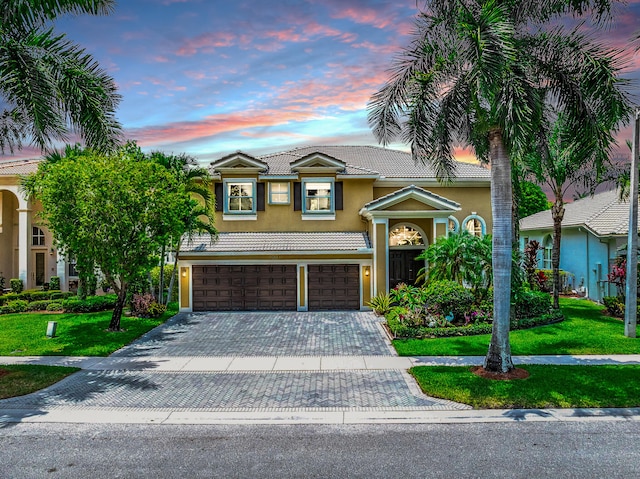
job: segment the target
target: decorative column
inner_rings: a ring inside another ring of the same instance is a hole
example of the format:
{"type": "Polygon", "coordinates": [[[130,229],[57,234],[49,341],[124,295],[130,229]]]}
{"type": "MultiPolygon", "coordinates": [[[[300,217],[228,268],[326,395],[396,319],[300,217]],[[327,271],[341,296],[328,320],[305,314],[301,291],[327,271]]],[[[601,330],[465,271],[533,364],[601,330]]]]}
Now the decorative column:
{"type": "Polygon", "coordinates": [[[62,253],[59,249],[56,251],[57,267],[57,275],[60,281],[60,291],[68,291],[68,286],[69,288],[67,277],[67,272],[68,270],[66,257],[62,253]]]}
{"type": "Polygon", "coordinates": [[[29,254],[30,250],[29,241],[30,219],[30,213],[31,211],[26,203],[21,201],[20,208],[17,210],[19,214],[19,223],[18,227],[19,231],[18,236],[18,276],[23,282],[25,290],[26,289],[30,288],[28,272],[29,274],[29,254]]]}

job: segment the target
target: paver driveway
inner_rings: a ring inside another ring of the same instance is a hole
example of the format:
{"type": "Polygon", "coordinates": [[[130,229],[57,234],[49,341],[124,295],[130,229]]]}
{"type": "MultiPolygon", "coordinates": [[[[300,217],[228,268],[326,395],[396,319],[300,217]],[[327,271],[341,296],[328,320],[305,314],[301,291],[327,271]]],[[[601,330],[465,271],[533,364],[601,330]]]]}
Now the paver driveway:
{"type": "Polygon", "coordinates": [[[0,409],[48,410],[109,409],[133,410],[258,411],[287,409],[304,410],[379,408],[385,410],[412,409],[460,409],[466,406],[424,396],[406,371],[392,368],[368,369],[344,367],[344,364],[357,364],[355,356],[380,358],[383,363],[395,354],[385,336],[378,319],[370,312],[352,312],[299,313],[295,312],[240,312],[236,313],[184,313],[178,315],[103,361],[106,366],[81,371],[42,391],[21,397],[0,401],[0,409]],[[274,357],[288,357],[319,365],[318,356],[327,359],[337,370],[265,370],[262,366],[274,357]],[[221,371],[215,368],[224,357],[235,357],[249,366],[243,371],[221,371]]]}
{"type": "Polygon", "coordinates": [[[377,317],[370,312],[223,312],[209,313],[181,313],[128,346],[115,353],[114,356],[183,356],[367,356],[395,354],[384,337],[377,317]]]}

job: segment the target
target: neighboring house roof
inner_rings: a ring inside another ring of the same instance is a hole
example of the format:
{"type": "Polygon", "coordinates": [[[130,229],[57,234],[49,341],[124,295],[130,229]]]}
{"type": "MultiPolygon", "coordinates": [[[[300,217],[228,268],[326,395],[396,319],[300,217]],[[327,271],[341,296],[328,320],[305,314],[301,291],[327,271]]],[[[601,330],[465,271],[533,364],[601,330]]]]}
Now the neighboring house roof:
{"type": "MultiPolygon", "coordinates": [[[[628,231],[629,207],[629,201],[620,201],[618,190],[611,190],[565,204],[565,213],[562,223],[562,227],[583,226],[589,229],[598,236],[626,235],[628,231]]],[[[550,209],[524,218],[520,222],[520,231],[553,229],[552,215],[550,209]]]]}
{"type": "MultiPolygon", "coordinates": [[[[415,163],[410,153],[401,151],[372,146],[308,146],[257,157],[257,159],[269,165],[269,169],[264,176],[290,175],[294,172],[292,168],[300,161],[311,156],[315,153],[325,155],[345,164],[345,169],[339,174],[358,176],[373,176],[381,178],[436,179],[435,168],[415,163]]],[[[490,170],[479,165],[460,162],[456,162],[456,176],[458,180],[467,180],[490,179],[490,170]]]]}
{"type": "Polygon", "coordinates": [[[253,252],[257,253],[266,252],[299,252],[303,251],[316,252],[320,251],[361,252],[367,252],[372,248],[366,232],[263,232],[259,233],[249,232],[240,232],[238,233],[219,233],[217,240],[212,240],[209,234],[196,235],[193,239],[185,241],[180,249],[181,253],[224,253],[239,252],[248,253],[253,252]]]}
{"type": "Polygon", "coordinates": [[[37,171],[38,165],[41,161],[40,159],[29,159],[25,160],[18,160],[12,161],[0,162],[0,176],[13,176],[24,175],[32,173],[37,171]]]}

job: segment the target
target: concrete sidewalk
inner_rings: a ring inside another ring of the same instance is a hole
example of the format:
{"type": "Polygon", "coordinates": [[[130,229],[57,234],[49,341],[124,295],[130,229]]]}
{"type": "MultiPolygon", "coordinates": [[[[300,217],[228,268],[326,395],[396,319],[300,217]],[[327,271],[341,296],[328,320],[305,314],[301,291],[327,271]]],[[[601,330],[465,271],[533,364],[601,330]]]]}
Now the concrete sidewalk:
{"type": "MultiPolygon", "coordinates": [[[[0,364],[30,364],[76,366],[84,370],[44,390],[26,396],[0,401],[0,428],[13,423],[30,422],[168,424],[308,424],[451,423],[535,421],[640,420],[640,408],[611,409],[473,410],[468,406],[424,396],[405,370],[416,365],[472,366],[482,364],[484,357],[312,356],[242,357],[44,357],[0,357],[0,364]],[[260,384],[257,390],[248,393],[247,384],[260,384]]],[[[640,355],[612,355],[608,356],[514,356],[515,364],[640,364],[640,355]]]]}
{"type": "MultiPolygon", "coordinates": [[[[88,370],[173,371],[193,372],[198,371],[319,371],[342,370],[389,370],[406,369],[416,366],[471,366],[483,364],[484,356],[429,356],[409,357],[387,356],[226,356],[195,357],[155,356],[140,357],[112,356],[108,357],[18,356],[0,356],[0,364],[25,364],[70,366],[88,370]]],[[[537,356],[513,356],[514,364],[588,365],[640,365],[640,355],[541,355],[537,356]]]]}

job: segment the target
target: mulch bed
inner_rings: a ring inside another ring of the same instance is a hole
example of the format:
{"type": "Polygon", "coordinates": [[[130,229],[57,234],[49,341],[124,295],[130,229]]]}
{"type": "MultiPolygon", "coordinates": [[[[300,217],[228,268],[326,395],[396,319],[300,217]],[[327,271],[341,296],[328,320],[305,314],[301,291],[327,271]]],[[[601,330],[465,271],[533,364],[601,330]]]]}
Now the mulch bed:
{"type": "Polygon", "coordinates": [[[10,372],[9,370],[0,368],[0,377],[11,374],[11,370],[10,372]]]}
{"type": "Polygon", "coordinates": [[[498,380],[504,380],[525,379],[529,377],[529,372],[523,369],[519,368],[515,368],[507,373],[499,373],[487,371],[481,366],[476,366],[471,369],[471,372],[476,375],[487,379],[498,380]]]}

